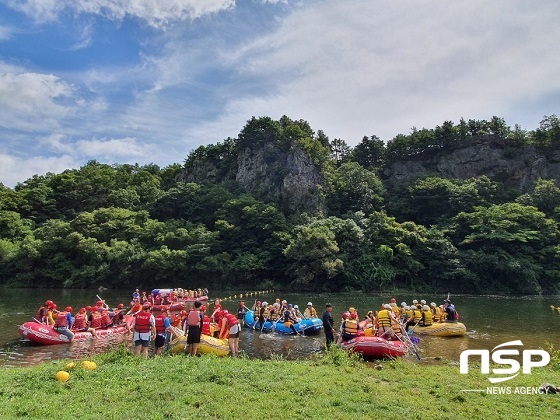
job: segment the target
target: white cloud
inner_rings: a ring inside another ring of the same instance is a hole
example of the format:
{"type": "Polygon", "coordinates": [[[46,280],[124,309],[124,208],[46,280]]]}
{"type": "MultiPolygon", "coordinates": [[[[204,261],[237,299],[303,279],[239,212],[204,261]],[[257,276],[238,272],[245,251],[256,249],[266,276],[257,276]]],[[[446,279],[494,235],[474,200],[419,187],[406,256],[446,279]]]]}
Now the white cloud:
{"type": "Polygon", "coordinates": [[[60,173],[67,169],[80,166],[71,156],[64,155],[55,157],[33,157],[23,158],[4,153],[0,153],[0,182],[9,187],[15,186],[18,182],[22,182],[36,174],[46,174],[47,172],[60,173]]]}
{"type": "Polygon", "coordinates": [[[76,142],[75,147],[78,154],[85,158],[92,158],[101,159],[108,161],[121,162],[123,159],[128,160],[151,155],[153,147],[149,144],[141,144],[136,139],[130,138],[123,138],[121,139],[102,139],[80,140],[76,142]]]}
{"type": "Polygon", "coordinates": [[[54,75],[34,73],[1,73],[0,78],[0,107],[2,111],[0,115],[0,127],[28,131],[32,131],[40,129],[52,129],[59,126],[59,120],[73,112],[74,98],[74,90],[72,86],[54,75]]]}
{"type": "Polygon", "coordinates": [[[0,41],[9,39],[11,38],[13,34],[13,30],[11,27],[0,25],[0,41]]]}
{"type": "Polygon", "coordinates": [[[98,0],[10,0],[9,5],[13,8],[22,12],[39,22],[46,22],[56,20],[60,13],[67,10],[77,13],[83,13],[100,15],[110,19],[121,20],[127,17],[137,18],[145,21],[150,25],[156,27],[162,27],[171,22],[196,19],[205,15],[233,8],[236,0],[98,0]]]}
{"type": "Polygon", "coordinates": [[[557,76],[560,65],[560,55],[550,53],[556,50],[560,35],[560,28],[555,22],[560,11],[559,2],[539,1],[538,5],[512,1],[444,3],[428,0],[406,4],[392,1],[321,2],[299,9],[286,18],[276,32],[225,54],[225,60],[241,78],[266,82],[277,81],[264,95],[260,91],[253,97],[239,97],[229,105],[230,113],[219,118],[218,124],[232,125],[228,121],[239,121],[239,115],[267,115],[278,117],[283,114],[308,120],[314,128],[323,130],[332,137],[341,137],[355,145],[363,135],[377,134],[387,139],[414,126],[433,127],[447,119],[472,118],[489,118],[493,115],[507,116],[512,103],[542,92],[560,89],[560,80],[557,76]]]}

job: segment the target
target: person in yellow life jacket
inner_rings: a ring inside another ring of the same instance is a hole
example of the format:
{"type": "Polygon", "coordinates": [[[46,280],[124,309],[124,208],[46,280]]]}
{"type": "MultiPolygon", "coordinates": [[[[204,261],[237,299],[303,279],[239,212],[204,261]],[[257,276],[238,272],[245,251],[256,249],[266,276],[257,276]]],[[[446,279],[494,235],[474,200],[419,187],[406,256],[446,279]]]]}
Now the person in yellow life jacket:
{"type": "Polygon", "coordinates": [[[317,313],[315,308],[313,307],[312,302],[308,302],[307,307],[304,312],[303,314],[304,318],[308,319],[313,318],[317,318],[317,313]]]}
{"type": "Polygon", "coordinates": [[[441,308],[439,308],[435,302],[431,302],[430,307],[430,309],[432,313],[432,318],[434,323],[441,322],[442,318],[442,312],[441,308]]]}
{"type": "Polygon", "coordinates": [[[422,326],[431,326],[433,323],[433,316],[429,306],[428,305],[424,305],[422,309],[422,312],[420,324],[422,326]]]}
{"type": "Polygon", "coordinates": [[[413,307],[409,306],[405,306],[405,312],[404,310],[405,316],[405,320],[407,321],[413,318],[414,314],[413,313],[413,307]]]}
{"type": "Polygon", "coordinates": [[[399,310],[399,316],[401,319],[404,318],[406,310],[406,306],[409,306],[405,303],[407,302],[402,302],[400,307],[399,310]]]}
{"type": "Polygon", "coordinates": [[[392,333],[391,319],[392,321],[392,312],[390,304],[384,304],[378,312],[376,319],[376,323],[377,333],[379,337],[387,338],[387,336],[392,336],[391,331],[392,333]]]}
{"type": "Polygon", "coordinates": [[[390,307],[393,314],[398,317],[400,314],[399,308],[398,307],[396,303],[390,303],[390,307]]]}
{"type": "Polygon", "coordinates": [[[360,328],[358,323],[357,314],[355,311],[354,313],[350,313],[349,317],[344,321],[341,327],[342,333],[341,337],[343,341],[348,341],[358,336],[358,332],[360,328]]]}
{"type": "Polygon", "coordinates": [[[411,325],[414,326],[418,324],[421,321],[422,317],[422,313],[418,307],[418,306],[415,305],[411,307],[412,311],[412,317],[408,319],[406,326],[407,331],[408,329],[411,325]]]}

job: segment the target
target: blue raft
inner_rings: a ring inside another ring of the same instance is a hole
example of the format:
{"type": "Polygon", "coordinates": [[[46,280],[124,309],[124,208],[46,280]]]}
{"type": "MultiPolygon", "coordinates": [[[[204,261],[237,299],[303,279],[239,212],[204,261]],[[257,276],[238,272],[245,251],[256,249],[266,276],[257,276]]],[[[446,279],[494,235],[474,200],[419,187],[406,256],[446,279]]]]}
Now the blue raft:
{"type": "Polygon", "coordinates": [[[285,326],[283,322],[265,321],[264,326],[260,323],[255,321],[255,319],[253,311],[247,311],[244,320],[247,327],[264,332],[269,332],[273,331],[280,334],[293,335],[297,333],[307,335],[315,335],[320,333],[323,328],[322,320],[318,318],[302,319],[300,322],[293,324],[293,328],[285,326]]]}

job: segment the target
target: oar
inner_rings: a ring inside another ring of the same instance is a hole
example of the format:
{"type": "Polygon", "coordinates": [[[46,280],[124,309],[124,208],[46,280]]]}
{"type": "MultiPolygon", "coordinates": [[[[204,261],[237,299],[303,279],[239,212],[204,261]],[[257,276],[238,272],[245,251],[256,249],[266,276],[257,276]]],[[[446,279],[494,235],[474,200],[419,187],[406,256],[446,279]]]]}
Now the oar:
{"type": "Polygon", "coordinates": [[[108,306],[104,299],[103,299],[98,295],[95,296],[99,299],[98,300],[102,301],[105,307],[108,308],[108,306]]]}

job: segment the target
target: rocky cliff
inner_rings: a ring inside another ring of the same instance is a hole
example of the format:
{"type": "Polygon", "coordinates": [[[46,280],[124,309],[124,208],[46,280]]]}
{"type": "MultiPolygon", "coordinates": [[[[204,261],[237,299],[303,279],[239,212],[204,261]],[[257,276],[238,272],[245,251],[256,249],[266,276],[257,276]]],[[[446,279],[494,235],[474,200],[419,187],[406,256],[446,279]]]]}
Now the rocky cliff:
{"type": "Polygon", "coordinates": [[[560,179],[560,151],[546,153],[530,145],[517,145],[508,140],[489,136],[478,137],[444,149],[435,149],[401,160],[392,163],[383,172],[384,177],[389,184],[396,184],[407,180],[429,175],[434,175],[447,178],[464,179],[485,175],[494,180],[501,182],[506,186],[522,192],[531,191],[537,179],[560,179]]]}
{"type": "Polygon", "coordinates": [[[239,151],[236,158],[237,165],[233,164],[235,157],[224,162],[214,162],[207,160],[196,160],[178,177],[178,181],[189,182],[196,182],[207,181],[212,183],[235,179],[245,191],[258,199],[269,202],[273,202],[288,213],[297,214],[304,212],[311,214],[317,214],[325,210],[325,202],[320,190],[324,180],[320,170],[311,160],[307,154],[302,148],[293,145],[287,150],[272,141],[258,147],[246,147],[239,151]],[[228,164],[229,168],[221,167],[228,164]]]}

